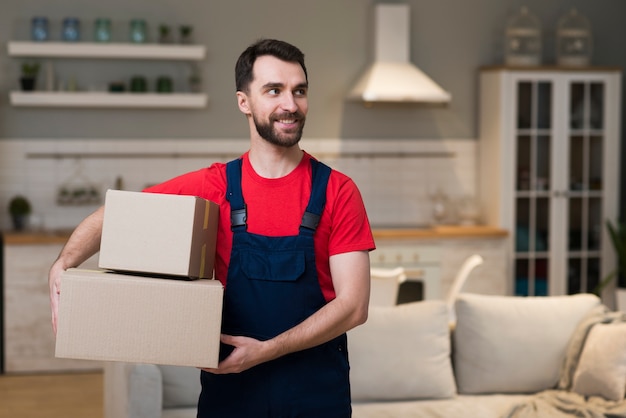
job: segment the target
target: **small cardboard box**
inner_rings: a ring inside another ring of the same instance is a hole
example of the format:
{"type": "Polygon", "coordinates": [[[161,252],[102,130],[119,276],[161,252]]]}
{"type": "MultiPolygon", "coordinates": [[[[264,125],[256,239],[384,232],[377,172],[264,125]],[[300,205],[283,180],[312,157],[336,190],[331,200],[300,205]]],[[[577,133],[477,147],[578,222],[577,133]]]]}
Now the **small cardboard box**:
{"type": "Polygon", "coordinates": [[[218,363],[222,309],[223,287],[218,280],[201,280],[191,281],[146,277],[93,270],[69,269],[61,276],[61,290],[55,356],[61,358],[132,362],[199,367],[216,367],[218,363]]]}
{"type": "Polygon", "coordinates": [[[198,197],[112,190],[108,190],[106,194],[103,226],[99,259],[99,267],[105,269],[153,274],[182,276],[194,279],[199,278],[212,278],[214,265],[219,206],[213,202],[198,197]]]}

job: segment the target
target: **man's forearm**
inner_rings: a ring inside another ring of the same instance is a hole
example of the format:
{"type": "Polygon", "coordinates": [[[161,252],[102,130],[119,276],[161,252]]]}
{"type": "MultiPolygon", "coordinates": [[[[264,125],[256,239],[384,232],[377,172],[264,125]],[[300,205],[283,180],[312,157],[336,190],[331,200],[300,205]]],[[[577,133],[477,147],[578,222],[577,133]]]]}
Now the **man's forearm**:
{"type": "Polygon", "coordinates": [[[61,252],[55,264],[59,263],[64,270],[73,267],[77,267],[93,255],[99,251],[104,211],[104,207],[101,207],[82,221],[73,232],[61,252]]]}
{"type": "Polygon", "coordinates": [[[289,353],[302,350],[316,346],[332,339],[365,322],[367,318],[369,301],[370,278],[369,269],[369,256],[367,252],[353,252],[332,257],[330,261],[334,287],[336,292],[336,298],[300,324],[268,341],[272,353],[276,358],[289,353]]]}
{"type": "Polygon", "coordinates": [[[272,357],[277,358],[290,353],[314,347],[330,340],[363,323],[367,317],[367,308],[357,307],[352,304],[346,304],[341,300],[335,299],[297,326],[281,334],[269,341],[272,357]]]}
{"type": "Polygon", "coordinates": [[[53,264],[50,270],[48,279],[49,283],[52,326],[55,334],[57,330],[58,309],[61,289],[61,276],[63,272],[69,268],[77,267],[93,255],[99,250],[104,211],[104,207],[101,207],[82,221],[73,232],[56,260],[53,264]]]}
{"type": "Polygon", "coordinates": [[[364,309],[361,304],[356,305],[352,303],[344,304],[341,299],[335,299],[300,324],[267,341],[260,341],[249,337],[222,335],[222,342],[235,347],[234,352],[220,363],[218,368],[202,370],[217,374],[238,373],[260,364],[276,359],[290,353],[307,349],[321,344],[364,322],[367,316],[367,302],[364,309]]]}

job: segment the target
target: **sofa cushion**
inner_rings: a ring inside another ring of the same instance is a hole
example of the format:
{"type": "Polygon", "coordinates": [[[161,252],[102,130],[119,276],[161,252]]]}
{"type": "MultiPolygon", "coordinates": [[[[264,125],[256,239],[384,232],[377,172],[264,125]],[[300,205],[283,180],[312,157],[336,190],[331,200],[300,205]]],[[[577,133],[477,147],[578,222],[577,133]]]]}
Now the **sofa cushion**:
{"type": "Polygon", "coordinates": [[[617,323],[615,324],[596,324],[591,330],[586,340],[573,380],[572,391],[585,396],[600,396],[608,400],[617,401],[624,399],[626,386],[626,323],[617,323]]]}
{"type": "Polygon", "coordinates": [[[162,374],[163,390],[163,408],[197,407],[197,405],[201,389],[200,376],[200,370],[192,367],[171,366],[159,365],[162,374]]]}
{"type": "Polygon", "coordinates": [[[448,322],[448,314],[445,301],[422,301],[390,307],[370,306],[368,322],[348,332],[351,370],[351,381],[352,399],[356,401],[371,400],[389,400],[431,398],[445,398],[455,396],[456,390],[450,356],[450,340],[448,322]]]}
{"type": "Polygon", "coordinates": [[[197,418],[197,407],[188,408],[168,409],[163,411],[161,418],[197,418]]]}
{"type": "Polygon", "coordinates": [[[538,297],[521,297],[461,294],[455,304],[457,322],[453,337],[454,360],[455,373],[459,393],[471,394],[488,393],[529,393],[549,389],[556,386],[569,341],[578,324],[593,307],[600,304],[599,298],[589,294],[581,294],[570,296],[538,297]]]}
{"type": "Polygon", "coordinates": [[[453,398],[426,400],[412,400],[389,402],[365,402],[352,404],[352,418],[463,418],[502,418],[517,405],[532,399],[532,395],[523,394],[513,394],[503,395],[497,394],[495,395],[460,395],[453,398]]]}

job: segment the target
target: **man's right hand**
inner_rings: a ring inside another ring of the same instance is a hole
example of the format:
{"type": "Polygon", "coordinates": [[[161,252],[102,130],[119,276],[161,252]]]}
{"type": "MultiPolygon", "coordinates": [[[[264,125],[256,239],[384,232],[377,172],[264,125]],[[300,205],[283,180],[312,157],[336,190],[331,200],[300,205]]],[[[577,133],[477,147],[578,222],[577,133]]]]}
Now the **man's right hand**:
{"type": "Polygon", "coordinates": [[[49,283],[51,314],[53,331],[56,335],[58,322],[58,310],[60,297],[61,277],[62,273],[69,268],[78,266],[94,254],[99,250],[104,213],[104,206],[102,206],[82,221],[74,231],[67,242],[58,258],[51,267],[48,278],[49,283]]]}
{"type": "Polygon", "coordinates": [[[49,272],[48,281],[49,279],[50,303],[51,310],[52,328],[56,336],[57,329],[58,311],[60,296],[61,275],[65,270],[59,261],[56,261],[52,266],[49,272]]]}

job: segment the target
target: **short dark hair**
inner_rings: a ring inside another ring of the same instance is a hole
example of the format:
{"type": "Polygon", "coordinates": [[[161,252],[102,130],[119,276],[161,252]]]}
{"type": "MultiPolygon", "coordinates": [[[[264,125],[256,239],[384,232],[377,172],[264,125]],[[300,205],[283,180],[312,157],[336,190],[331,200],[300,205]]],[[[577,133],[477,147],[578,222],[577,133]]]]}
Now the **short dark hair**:
{"type": "Polygon", "coordinates": [[[308,76],[304,60],[304,54],[296,47],[286,42],[273,39],[261,39],[248,47],[238,58],[235,69],[235,74],[236,90],[246,92],[253,79],[253,66],[257,58],[261,56],[268,55],[273,56],[281,60],[300,64],[305,74],[305,78],[308,83],[308,76]]]}

